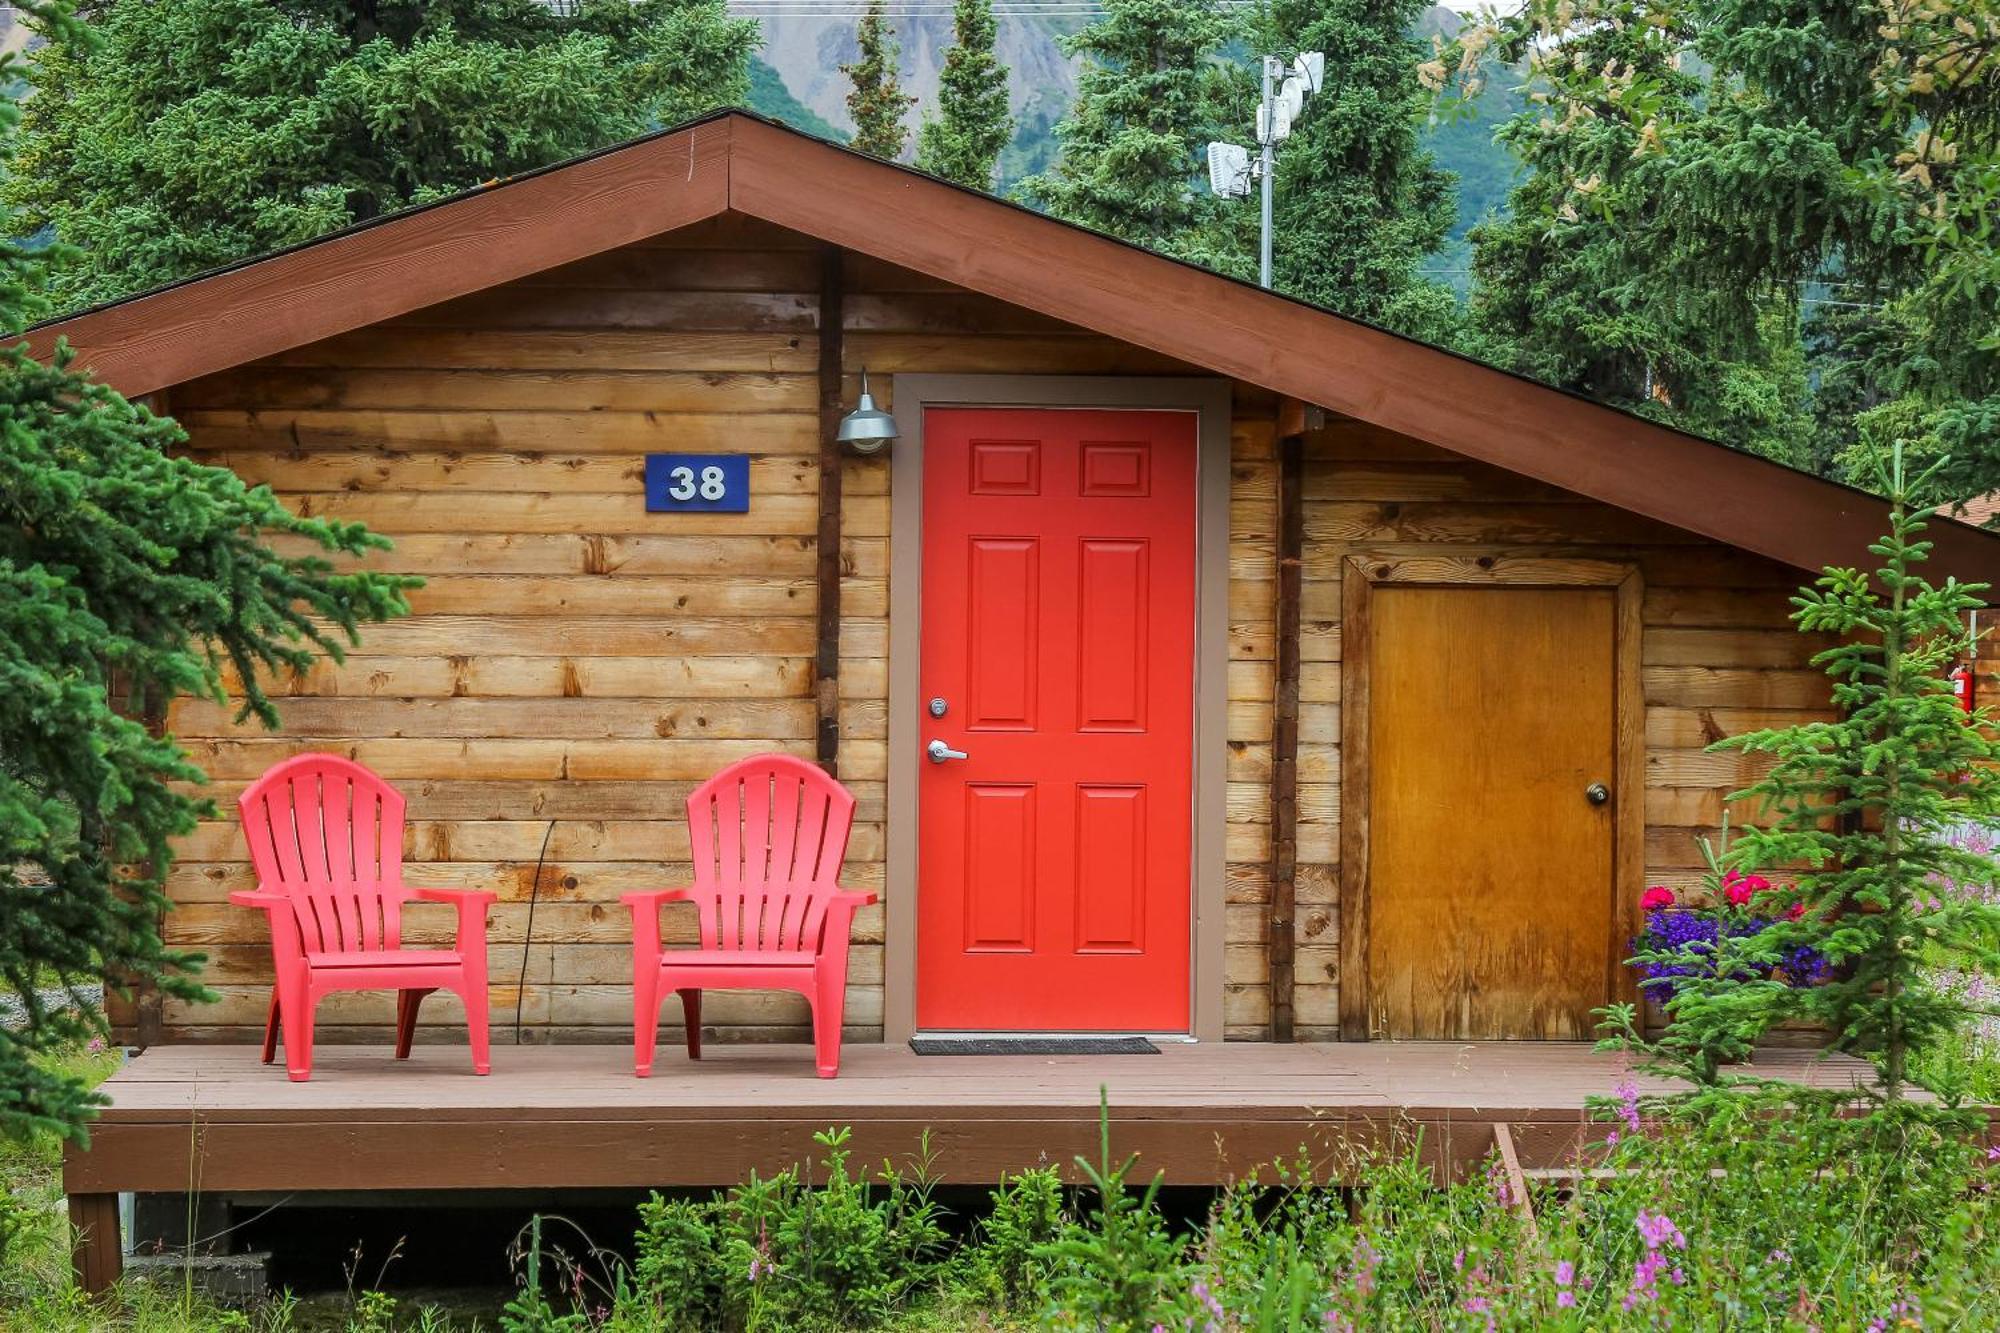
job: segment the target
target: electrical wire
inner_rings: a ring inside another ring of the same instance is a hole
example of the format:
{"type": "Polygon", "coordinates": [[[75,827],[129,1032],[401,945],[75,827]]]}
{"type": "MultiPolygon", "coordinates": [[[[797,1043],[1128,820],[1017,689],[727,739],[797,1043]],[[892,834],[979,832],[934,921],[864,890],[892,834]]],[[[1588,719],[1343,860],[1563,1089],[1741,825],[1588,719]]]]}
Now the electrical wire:
{"type": "Polygon", "coordinates": [[[546,854],[557,820],[551,819],[545,832],[531,885],[531,892],[523,942],[523,955],[517,980],[517,994],[514,1045],[522,1045],[523,1027],[523,1008],[525,1000],[525,983],[535,912],[546,854]]]}

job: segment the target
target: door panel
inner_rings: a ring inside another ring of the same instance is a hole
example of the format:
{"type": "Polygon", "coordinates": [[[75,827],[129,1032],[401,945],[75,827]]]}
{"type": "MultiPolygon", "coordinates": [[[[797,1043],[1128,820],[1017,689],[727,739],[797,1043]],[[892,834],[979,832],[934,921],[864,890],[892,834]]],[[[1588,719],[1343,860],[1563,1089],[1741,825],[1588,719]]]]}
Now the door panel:
{"type": "Polygon", "coordinates": [[[923,716],[922,736],[968,753],[965,760],[920,763],[917,1024],[928,1029],[1186,1031],[1190,1018],[1193,677],[1195,625],[1196,421],[1191,412],[933,409],[925,415],[921,701],[946,700],[945,717],[923,716]]]}
{"type": "Polygon", "coordinates": [[[1594,1035],[1593,1009],[1609,1002],[1616,804],[1591,804],[1589,784],[1616,782],[1614,591],[1594,588],[1467,588],[1382,585],[1369,594],[1369,1025],[1374,1036],[1451,1039],[1510,1038],[1583,1039],[1594,1035]]]}

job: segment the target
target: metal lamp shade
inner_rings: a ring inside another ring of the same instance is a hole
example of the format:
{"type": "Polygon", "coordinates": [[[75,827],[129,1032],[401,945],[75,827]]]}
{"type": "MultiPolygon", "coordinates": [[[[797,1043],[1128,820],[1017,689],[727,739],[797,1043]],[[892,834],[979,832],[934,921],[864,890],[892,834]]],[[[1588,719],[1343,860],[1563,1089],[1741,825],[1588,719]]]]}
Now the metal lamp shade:
{"type": "Polygon", "coordinates": [[[895,420],[891,414],[876,407],[868,387],[865,369],[862,373],[861,388],[856,408],[843,417],[838,427],[836,437],[838,442],[852,447],[857,453],[870,454],[880,451],[899,436],[895,420]]]}

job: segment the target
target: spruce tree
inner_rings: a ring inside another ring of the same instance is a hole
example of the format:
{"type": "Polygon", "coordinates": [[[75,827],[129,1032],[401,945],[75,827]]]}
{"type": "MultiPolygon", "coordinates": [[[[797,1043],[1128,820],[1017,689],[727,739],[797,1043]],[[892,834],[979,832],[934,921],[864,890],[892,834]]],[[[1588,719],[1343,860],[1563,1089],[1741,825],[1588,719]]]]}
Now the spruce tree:
{"type": "MultiPolygon", "coordinates": [[[[361,623],[403,613],[406,578],[336,570],[320,555],[275,553],[265,541],[276,534],[330,554],[355,556],[388,544],[356,524],[302,519],[231,472],[174,455],[185,435],[172,423],[73,369],[66,349],[41,364],[20,340],[0,348],[0,987],[25,1013],[20,1024],[0,1027],[0,1132],[45,1128],[80,1136],[94,1098],[44,1057],[104,1031],[103,1016],[86,990],[102,981],[151,983],[170,996],[200,998],[195,955],[165,947],[159,925],[172,840],[213,809],[187,789],[205,779],[169,735],[153,735],[139,718],[186,694],[223,701],[226,668],[243,711],[275,726],[275,711],[257,683],[259,669],[305,668],[318,652],[338,657],[361,623]]],[[[0,243],[0,327],[17,331],[47,312],[41,289],[65,252],[0,243]]],[[[58,43],[81,39],[56,6],[23,3],[58,43]]],[[[0,161],[14,140],[21,103],[0,100],[0,161]]],[[[25,77],[13,53],[0,54],[0,81],[25,77]]]]}
{"type": "Polygon", "coordinates": [[[1539,103],[1499,133],[1531,171],[1511,193],[1507,214],[1473,229],[1472,350],[1512,369],[1799,467],[1826,462],[1810,417],[1809,382],[1801,340],[1800,270],[1756,279],[1742,272],[1723,282],[1691,272],[1705,250],[1731,243],[1687,222],[1685,162],[1717,134],[1712,108],[1728,94],[1713,72],[1686,60],[1690,31],[1672,24],[1602,22],[1570,32],[1556,46],[1529,48],[1530,69],[1542,80],[1539,103]],[[1629,111],[1630,100],[1644,105],[1643,118],[1629,111]]]}
{"type": "Polygon", "coordinates": [[[926,117],[920,129],[916,164],[925,171],[973,188],[990,191],[1001,152],[1010,140],[1013,126],[1008,97],[1008,73],[995,56],[996,29],[991,0],[956,0],[954,11],[954,44],[946,56],[940,78],[937,118],[926,117]]]}
{"type": "Polygon", "coordinates": [[[726,17],[721,0],[587,0],[569,17],[536,0],[456,0],[438,4],[347,0],[116,0],[88,6],[89,40],[57,43],[38,55],[36,83],[7,196],[30,231],[45,226],[86,256],[51,279],[59,308],[91,304],[301,241],[358,220],[573,156],[744,98],[756,24],[726,17]]]}
{"type": "Polygon", "coordinates": [[[1921,538],[1927,515],[1914,501],[1928,492],[1942,464],[1910,478],[1900,448],[1890,447],[1876,485],[1891,499],[1890,532],[1872,547],[1877,569],[1832,568],[1795,599],[1800,631],[1836,635],[1839,641],[1814,657],[1831,678],[1838,720],[1758,731],[1723,742],[1726,746],[1775,757],[1769,774],[1743,792],[1771,812],[1769,825],[1745,831],[1731,857],[1743,869],[1796,867],[1802,912],[1767,926],[1756,942],[1762,961],[1777,962],[1801,947],[1823,954],[1833,973],[1819,986],[1752,988],[1733,1005],[1725,998],[1710,1018],[1766,1028],[1795,1017],[1825,1025],[1841,1048],[1875,1061],[1888,1102],[1904,1096],[1911,1062],[1967,1021],[1966,1005],[1932,981],[1940,967],[2000,973],[2000,904],[1945,891],[1944,883],[1991,883],[1992,857],[1956,844],[1953,827],[2000,815],[2000,754],[1990,715],[1964,712],[1945,673],[1975,650],[1967,615],[1985,605],[1985,585],[1932,584],[1919,571],[1931,544],[1921,538]]]}
{"type": "Polygon", "coordinates": [[[1021,197],[1048,213],[1150,248],[1185,257],[1206,257],[1215,247],[1213,229],[1224,225],[1222,206],[1196,179],[1206,142],[1224,135],[1223,127],[1241,120],[1242,80],[1217,60],[1220,49],[1241,32],[1217,0],[1106,0],[1102,17],[1062,43],[1066,53],[1085,58],[1074,102],[1056,131],[1061,153],[1052,169],[1021,182],[1021,197]]]}
{"type": "Polygon", "coordinates": [[[900,48],[885,16],[882,0],[872,0],[857,30],[858,56],[856,62],[840,66],[853,85],[845,103],[855,127],[852,148],[889,160],[900,158],[908,138],[904,118],[915,99],[902,93],[898,77],[900,48]]]}
{"type": "MultiPolygon", "coordinates": [[[[1423,278],[1417,270],[1445,239],[1455,219],[1454,183],[1419,140],[1419,128],[1433,101],[1417,77],[1428,50],[1413,35],[1426,0],[1275,0],[1262,24],[1265,49],[1280,54],[1321,50],[1327,59],[1324,89],[1309,100],[1290,137],[1279,148],[1274,207],[1273,285],[1281,291],[1361,319],[1432,337],[1444,335],[1437,316],[1457,304],[1448,290],[1423,278]]],[[[1254,269],[1254,251],[1242,267],[1254,269]]]]}
{"type": "Polygon", "coordinates": [[[1492,356],[1525,371],[1790,461],[1837,469],[1863,485],[1877,476],[1884,447],[1901,440],[1914,457],[1953,457],[1941,480],[1954,499],[2000,486],[2000,272],[1991,231],[2000,200],[2000,9],[1985,0],[1534,0],[1500,27],[1503,48],[1528,62],[1536,106],[1505,132],[1534,173],[1515,194],[1509,220],[1479,232],[1474,312],[1492,356]]]}

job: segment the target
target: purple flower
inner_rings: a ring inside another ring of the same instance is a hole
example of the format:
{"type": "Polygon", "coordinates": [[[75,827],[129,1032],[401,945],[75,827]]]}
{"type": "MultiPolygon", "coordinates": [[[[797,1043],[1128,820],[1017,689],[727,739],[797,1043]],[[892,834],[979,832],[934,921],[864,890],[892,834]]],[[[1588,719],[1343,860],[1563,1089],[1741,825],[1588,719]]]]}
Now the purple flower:
{"type": "Polygon", "coordinates": [[[1629,1132],[1637,1136],[1641,1132],[1642,1124],[1639,1107],[1639,1088],[1628,1072],[1621,1080],[1617,1087],[1620,1102],[1619,1113],[1629,1132]]]}
{"type": "Polygon", "coordinates": [[[1679,1229],[1664,1213],[1654,1214],[1642,1209],[1636,1216],[1635,1224],[1649,1251],[1662,1250],[1669,1244],[1678,1249],[1686,1249],[1686,1239],[1679,1229]]]}
{"type": "Polygon", "coordinates": [[[1555,1269],[1554,1280],[1559,1287],[1568,1287],[1574,1282],[1575,1272],[1574,1264],[1566,1259],[1558,1262],[1555,1269]]]}

